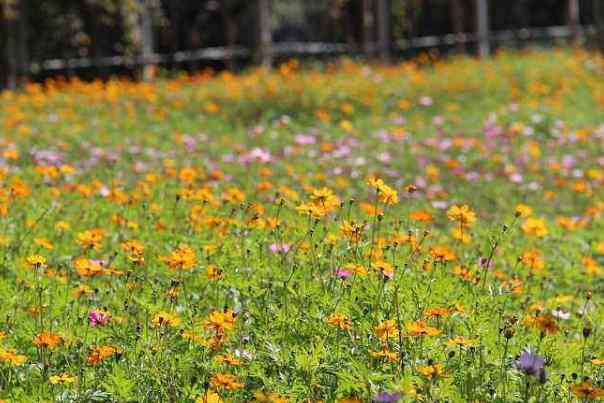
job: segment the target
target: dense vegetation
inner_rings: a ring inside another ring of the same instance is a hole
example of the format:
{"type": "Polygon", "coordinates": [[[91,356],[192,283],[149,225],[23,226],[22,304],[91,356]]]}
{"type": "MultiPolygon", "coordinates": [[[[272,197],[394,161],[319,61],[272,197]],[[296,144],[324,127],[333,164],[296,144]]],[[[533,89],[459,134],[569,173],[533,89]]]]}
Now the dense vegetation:
{"type": "Polygon", "coordinates": [[[11,402],[194,402],[247,401],[271,402],[454,401],[581,401],[604,396],[604,268],[604,153],[604,59],[581,51],[502,53],[484,62],[466,58],[438,61],[427,55],[397,66],[358,65],[346,60],[317,69],[302,69],[292,61],[271,72],[256,70],[241,75],[204,73],[154,83],[54,81],[0,94],[0,299],[0,397],[11,402]]]}

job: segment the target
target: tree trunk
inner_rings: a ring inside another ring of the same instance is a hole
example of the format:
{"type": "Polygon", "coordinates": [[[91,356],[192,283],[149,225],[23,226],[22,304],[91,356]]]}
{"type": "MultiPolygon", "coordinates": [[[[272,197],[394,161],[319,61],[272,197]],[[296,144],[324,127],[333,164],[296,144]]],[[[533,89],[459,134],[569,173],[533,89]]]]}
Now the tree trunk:
{"type": "Polygon", "coordinates": [[[464,31],[465,21],[464,8],[461,0],[449,0],[451,22],[454,34],[456,34],[456,48],[457,52],[461,53],[465,53],[465,43],[458,41],[459,37],[464,31]]]}
{"type": "Polygon", "coordinates": [[[488,7],[488,0],[475,0],[476,6],[476,28],[478,44],[478,53],[479,57],[483,58],[488,56],[490,52],[489,36],[488,7]]]}
{"type": "Polygon", "coordinates": [[[16,34],[16,22],[17,12],[10,3],[6,2],[3,5],[3,11],[5,35],[6,71],[7,78],[6,83],[7,88],[11,90],[15,90],[17,85],[17,69],[16,34]]]}
{"type": "Polygon", "coordinates": [[[351,6],[351,2],[347,2],[344,6],[343,15],[344,13],[345,32],[346,42],[348,47],[348,51],[352,53],[357,50],[357,45],[355,37],[355,25],[353,19],[353,11],[351,6]]]}
{"type": "Polygon", "coordinates": [[[369,58],[373,56],[374,38],[373,39],[374,27],[373,0],[362,0],[362,14],[363,36],[363,50],[365,57],[369,58]]]}
{"type": "Polygon", "coordinates": [[[271,68],[272,64],[272,36],[270,20],[270,0],[256,0],[257,4],[257,22],[258,34],[257,63],[266,68],[271,68]]]}
{"type": "Polygon", "coordinates": [[[378,37],[379,56],[382,61],[386,63],[390,62],[390,23],[391,7],[390,0],[377,0],[377,15],[378,37]]]}
{"type": "Polygon", "coordinates": [[[595,20],[597,40],[598,45],[601,52],[604,56],[604,5],[602,0],[593,0],[594,20],[595,20]]]}
{"type": "Polygon", "coordinates": [[[580,33],[579,29],[580,23],[580,15],[579,0],[568,0],[568,8],[567,12],[568,20],[568,25],[571,32],[572,41],[576,46],[579,42],[580,38],[580,33]]]}
{"type": "Polygon", "coordinates": [[[27,48],[27,36],[28,28],[27,24],[28,12],[28,0],[20,0],[18,6],[19,7],[18,12],[18,71],[19,81],[26,82],[29,75],[29,64],[27,48]]]}
{"type": "MultiPolygon", "coordinates": [[[[224,1],[221,6],[221,13],[225,28],[225,44],[229,49],[235,46],[238,34],[238,27],[230,9],[228,7],[228,2],[224,1]]],[[[235,60],[233,56],[229,55],[226,60],[226,65],[229,70],[235,70],[235,60]]]]}

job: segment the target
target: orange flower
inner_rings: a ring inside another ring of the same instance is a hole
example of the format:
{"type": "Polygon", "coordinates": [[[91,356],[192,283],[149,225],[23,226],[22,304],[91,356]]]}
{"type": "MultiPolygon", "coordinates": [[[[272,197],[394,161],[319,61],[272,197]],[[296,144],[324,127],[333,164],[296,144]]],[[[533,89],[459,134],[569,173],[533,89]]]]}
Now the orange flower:
{"type": "Polygon", "coordinates": [[[415,337],[428,336],[435,336],[441,333],[441,330],[427,325],[425,321],[418,320],[417,321],[405,324],[405,328],[410,332],[405,335],[408,336],[415,337]]]}
{"type": "Polygon", "coordinates": [[[590,380],[589,380],[582,383],[578,384],[571,385],[571,390],[577,397],[582,398],[589,400],[594,400],[600,397],[604,397],[604,389],[600,388],[594,386],[590,380]]]}
{"type": "Polygon", "coordinates": [[[241,389],[244,385],[240,383],[237,377],[233,375],[229,374],[218,373],[211,378],[210,383],[213,387],[223,389],[230,389],[228,390],[237,389],[241,389]]]}
{"type": "Polygon", "coordinates": [[[593,258],[589,256],[585,256],[581,258],[581,261],[587,273],[591,275],[599,274],[601,270],[597,261],[593,258]]]}
{"type": "Polygon", "coordinates": [[[467,347],[476,345],[477,341],[476,339],[470,339],[466,338],[463,336],[457,336],[453,338],[448,340],[447,343],[450,346],[463,346],[467,347]]]}
{"type": "Polygon", "coordinates": [[[457,259],[457,257],[453,251],[448,246],[442,245],[437,245],[430,248],[430,253],[436,261],[445,262],[453,261],[457,259]]]}
{"type": "Polygon", "coordinates": [[[424,315],[428,316],[429,317],[434,317],[438,318],[442,317],[446,317],[450,316],[451,313],[449,309],[442,307],[437,307],[433,308],[429,308],[424,311],[424,315]]]}
{"type": "Polygon", "coordinates": [[[350,318],[346,317],[345,315],[334,313],[327,319],[327,323],[332,326],[337,327],[342,330],[344,331],[348,330],[352,326],[352,322],[350,318]]]}
{"type": "Polygon", "coordinates": [[[90,350],[87,360],[88,364],[95,366],[101,363],[118,352],[117,348],[110,346],[96,346],[90,350]]]}
{"type": "Polygon", "coordinates": [[[241,364],[241,360],[231,355],[227,354],[219,356],[218,355],[215,359],[216,362],[220,364],[226,364],[236,366],[241,364]]]}
{"type": "Polygon", "coordinates": [[[542,331],[550,334],[557,333],[560,329],[555,319],[552,315],[543,315],[539,316],[529,316],[524,320],[524,324],[530,327],[534,327],[542,331]]]}
{"type": "Polygon", "coordinates": [[[159,257],[159,260],[167,264],[171,269],[176,270],[183,270],[190,269],[194,267],[196,263],[196,254],[194,250],[190,247],[186,245],[180,245],[172,252],[168,255],[159,257]]]}
{"type": "Polygon", "coordinates": [[[384,347],[382,350],[378,351],[371,351],[370,354],[373,358],[386,360],[387,362],[394,363],[398,361],[400,356],[399,353],[391,351],[384,347]]]}
{"type": "Polygon", "coordinates": [[[33,338],[33,344],[40,348],[45,348],[52,349],[60,345],[63,341],[62,337],[55,333],[48,331],[44,331],[33,338]]]}
{"type": "Polygon", "coordinates": [[[430,222],[433,221],[433,214],[427,211],[421,210],[419,211],[414,211],[410,213],[409,214],[409,218],[414,221],[426,222],[430,222]]]}

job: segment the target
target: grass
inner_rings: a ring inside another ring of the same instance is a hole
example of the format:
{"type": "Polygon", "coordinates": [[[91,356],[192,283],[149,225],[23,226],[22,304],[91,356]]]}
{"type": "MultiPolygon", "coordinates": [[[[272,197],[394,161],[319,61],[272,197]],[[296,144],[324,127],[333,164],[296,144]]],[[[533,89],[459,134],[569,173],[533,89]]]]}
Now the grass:
{"type": "Polygon", "coordinates": [[[204,73],[151,83],[54,81],[0,94],[0,277],[0,397],[11,402],[231,402],[497,401],[501,402],[582,401],[604,396],[604,278],[604,170],[604,59],[582,50],[504,52],[485,62],[467,58],[434,60],[427,56],[395,66],[362,65],[345,60],[310,71],[291,61],[272,72],[252,71],[240,75],[204,73]]]}

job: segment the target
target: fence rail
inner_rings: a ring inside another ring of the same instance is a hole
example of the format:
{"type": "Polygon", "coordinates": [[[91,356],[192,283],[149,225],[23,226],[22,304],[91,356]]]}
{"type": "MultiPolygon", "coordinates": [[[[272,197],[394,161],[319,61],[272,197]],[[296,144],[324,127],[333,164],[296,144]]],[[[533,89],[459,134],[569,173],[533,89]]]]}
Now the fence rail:
{"type": "MultiPolygon", "coordinates": [[[[236,58],[249,57],[253,56],[253,50],[235,45],[234,47],[215,47],[184,51],[168,54],[153,54],[137,56],[114,56],[95,58],[50,59],[38,62],[34,62],[29,65],[29,72],[36,74],[60,70],[70,70],[100,67],[129,67],[134,66],[201,61],[222,61],[236,58]]],[[[534,40],[570,38],[578,34],[582,37],[596,33],[596,29],[593,25],[581,26],[576,30],[566,26],[554,26],[542,28],[527,28],[512,30],[491,31],[489,35],[489,41],[499,43],[518,41],[530,42],[534,40]]],[[[300,42],[273,43],[269,52],[274,56],[325,55],[355,54],[362,50],[357,47],[352,47],[344,43],[300,42]]],[[[479,36],[475,33],[463,33],[440,36],[430,36],[418,37],[407,40],[399,40],[392,43],[394,51],[400,51],[466,44],[479,42],[479,36]]],[[[378,49],[379,43],[369,43],[369,50],[374,51],[378,49]]]]}

